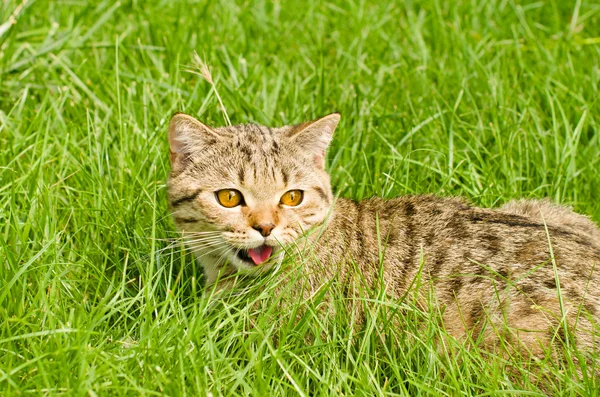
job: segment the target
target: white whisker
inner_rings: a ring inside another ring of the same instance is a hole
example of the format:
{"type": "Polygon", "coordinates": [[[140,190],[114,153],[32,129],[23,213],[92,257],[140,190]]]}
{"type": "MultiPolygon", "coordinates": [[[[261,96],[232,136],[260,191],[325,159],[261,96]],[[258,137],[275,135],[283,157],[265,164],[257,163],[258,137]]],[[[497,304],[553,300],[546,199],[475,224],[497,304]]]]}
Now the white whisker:
{"type": "Polygon", "coordinates": [[[202,243],[219,242],[223,240],[219,238],[208,238],[206,239],[198,239],[190,241],[185,241],[185,244],[189,246],[193,245],[204,244],[202,243]]]}
{"type": "Polygon", "coordinates": [[[200,239],[202,240],[187,241],[186,240],[185,245],[189,247],[207,245],[217,243],[227,244],[221,239],[200,239]]]}

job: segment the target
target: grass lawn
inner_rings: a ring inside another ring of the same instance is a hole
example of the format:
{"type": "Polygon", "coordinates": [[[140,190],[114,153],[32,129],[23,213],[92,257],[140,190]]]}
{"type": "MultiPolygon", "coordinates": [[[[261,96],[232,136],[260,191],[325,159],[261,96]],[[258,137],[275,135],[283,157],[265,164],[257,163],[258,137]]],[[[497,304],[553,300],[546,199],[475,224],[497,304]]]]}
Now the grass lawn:
{"type": "Polygon", "coordinates": [[[273,126],[296,123],[339,110],[343,116],[327,158],[334,188],[344,196],[356,198],[422,193],[465,196],[480,206],[497,206],[515,197],[550,197],[600,221],[600,3],[596,0],[542,0],[274,1],[87,1],[7,0],[0,7],[0,395],[213,395],[408,395],[598,395],[600,381],[588,370],[579,375],[569,360],[581,352],[565,346],[566,365],[544,360],[536,371],[515,359],[504,360],[451,343],[440,350],[433,343],[444,329],[405,302],[380,299],[372,307],[401,307],[393,326],[378,309],[360,329],[345,315],[325,320],[309,310],[301,322],[289,321],[296,307],[280,313],[269,303],[270,279],[261,280],[243,295],[213,305],[201,294],[201,272],[177,239],[167,209],[165,182],[169,167],[166,126],[173,111],[185,111],[214,126],[226,123],[213,87],[198,75],[194,51],[210,65],[216,87],[231,123],[257,122],[273,126]]]}

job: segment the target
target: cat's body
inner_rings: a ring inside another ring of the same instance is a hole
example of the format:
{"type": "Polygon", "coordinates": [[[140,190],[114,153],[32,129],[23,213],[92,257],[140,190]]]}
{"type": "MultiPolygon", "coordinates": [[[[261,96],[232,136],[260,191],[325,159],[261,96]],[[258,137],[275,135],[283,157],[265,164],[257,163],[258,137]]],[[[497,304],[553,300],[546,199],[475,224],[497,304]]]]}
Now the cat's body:
{"type": "Polygon", "coordinates": [[[500,332],[505,339],[510,336],[497,330],[509,329],[537,355],[544,354],[543,347],[565,338],[559,326],[563,312],[570,325],[577,322],[576,333],[581,344],[594,347],[589,316],[597,318],[600,313],[600,272],[593,265],[600,265],[600,233],[589,219],[546,201],[513,202],[498,210],[473,207],[460,200],[430,196],[406,196],[389,200],[375,198],[357,202],[345,199],[338,200],[325,233],[319,236],[314,251],[319,263],[347,264],[339,267],[318,266],[318,280],[327,279],[323,272],[331,268],[330,277],[339,276],[342,280],[354,277],[343,272],[358,270],[366,288],[374,288],[383,278],[387,294],[402,298],[417,279],[421,285],[433,287],[437,304],[442,308],[444,325],[452,336],[462,338],[467,330],[473,331],[473,338],[484,337],[486,345],[497,345],[500,332]],[[558,299],[556,273],[563,297],[563,310],[558,299]],[[537,214],[532,214],[527,210],[537,208],[537,214]],[[555,260],[553,264],[550,246],[555,260]]]}
{"type": "Polygon", "coordinates": [[[313,289],[336,276],[343,282],[359,280],[367,289],[383,284],[389,296],[402,297],[417,279],[420,285],[433,287],[437,304],[443,307],[444,325],[450,334],[460,338],[471,332],[488,346],[498,346],[500,337],[539,356],[555,341],[564,339],[563,318],[581,346],[592,349],[599,347],[592,330],[600,315],[600,273],[594,268],[600,265],[600,229],[587,218],[548,201],[516,201],[496,210],[477,208],[457,199],[428,196],[409,196],[388,200],[374,198],[358,202],[333,196],[324,167],[324,152],[340,117],[334,114],[311,123],[277,129],[250,125],[214,130],[185,115],[174,115],[170,128],[171,156],[173,167],[168,186],[170,202],[175,221],[203,266],[209,283],[215,282],[218,277],[239,272],[253,274],[267,270],[282,260],[285,252],[298,252],[298,246],[311,249],[311,260],[305,261],[303,270],[313,289]]]}

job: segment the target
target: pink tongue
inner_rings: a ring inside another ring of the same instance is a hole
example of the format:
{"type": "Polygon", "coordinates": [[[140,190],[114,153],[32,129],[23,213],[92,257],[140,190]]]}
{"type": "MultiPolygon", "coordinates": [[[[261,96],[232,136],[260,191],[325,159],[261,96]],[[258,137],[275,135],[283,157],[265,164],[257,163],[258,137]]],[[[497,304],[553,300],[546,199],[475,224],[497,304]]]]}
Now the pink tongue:
{"type": "Polygon", "coordinates": [[[272,252],[272,247],[270,246],[265,245],[252,249],[248,249],[248,253],[251,258],[256,265],[259,265],[267,260],[270,256],[272,252]]]}

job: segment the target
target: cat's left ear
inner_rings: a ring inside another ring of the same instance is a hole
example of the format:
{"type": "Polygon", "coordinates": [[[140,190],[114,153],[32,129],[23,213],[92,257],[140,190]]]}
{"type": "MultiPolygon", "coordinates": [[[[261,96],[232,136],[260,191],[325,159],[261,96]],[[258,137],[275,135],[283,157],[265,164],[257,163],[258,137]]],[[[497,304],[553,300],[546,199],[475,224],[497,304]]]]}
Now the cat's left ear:
{"type": "Polygon", "coordinates": [[[294,144],[307,151],[314,156],[315,163],[320,169],[325,169],[325,152],[331,141],[335,130],[341,118],[341,114],[336,112],[312,121],[292,127],[287,133],[288,138],[292,140],[294,144]]]}
{"type": "Polygon", "coordinates": [[[221,139],[220,135],[211,128],[189,115],[181,113],[177,113],[172,116],[169,125],[168,136],[171,155],[171,163],[174,164],[179,161],[186,158],[191,152],[201,150],[203,147],[211,145],[221,139]]]}

